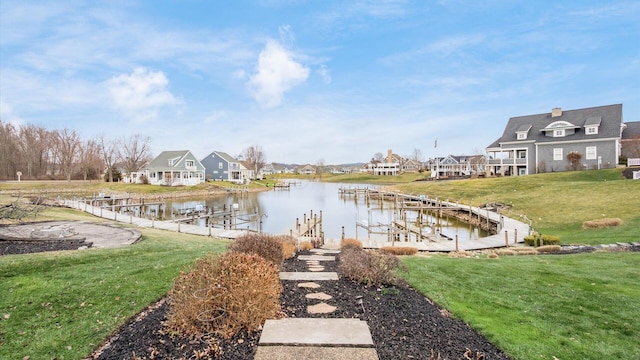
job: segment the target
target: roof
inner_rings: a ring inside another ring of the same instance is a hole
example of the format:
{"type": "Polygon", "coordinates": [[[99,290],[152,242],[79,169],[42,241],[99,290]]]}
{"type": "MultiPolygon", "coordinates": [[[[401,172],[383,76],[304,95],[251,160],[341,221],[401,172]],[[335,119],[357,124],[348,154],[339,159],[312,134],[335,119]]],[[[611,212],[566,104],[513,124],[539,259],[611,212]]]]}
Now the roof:
{"type": "Polygon", "coordinates": [[[635,121],[637,122],[629,122],[625,123],[626,127],[622,134],[622,140],[639,139],[640,139],[640,121],[635,121]]]}
{"type": "Polygon", "coordinates": [[[538,143],[595,139],[610,138],[616,138],[620,137],[620,131],[622,123],[622,104],[615,104],[611,105],[571,110],[562,110],[562,116],[552,117],[551,112],[533,115],[514,117],[510,118],[501,137],[488,147],[499,147],[501,143],[518,142],[516,132],[521,131],[529,125],[531,125],[526,141],[534,141],[538,143]],[[549,125],[557,122],[565,122],[573,125],[568,127],[563,126],[562,128],[576,128],[576,133],[562,138],[545,136],[544,129],[549,130],[549,125]],[[597,134],[591,135],[587,135],[582,127],[592,125],[598,125],[599,120],[599,129],[597,134]]]}
{"type": "Polygon", "coordinates": [[[177,151],[163,151],[155,158],[144,168],[148,169],[152,169],[156,171],[168,171],[175,170],[176,168],[168,165],[170,159],[176,159],[175,164],[179,164],[180,160],[189,154],[190,150],[179,150],[177,151]]]}

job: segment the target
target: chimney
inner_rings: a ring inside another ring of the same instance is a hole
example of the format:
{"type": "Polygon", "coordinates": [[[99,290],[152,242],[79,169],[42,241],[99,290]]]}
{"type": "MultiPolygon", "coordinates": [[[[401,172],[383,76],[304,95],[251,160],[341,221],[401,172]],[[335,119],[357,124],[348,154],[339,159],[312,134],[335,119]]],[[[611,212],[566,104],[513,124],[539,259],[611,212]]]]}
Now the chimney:
{"type": "Polygon", "coordinates": [[[387,163],[391,163],[393,162],[392,151],[391,149],[388,150],[387,163]]]}
{"type": "Polygon", "coordinates": [[[555,107],[557,108],[553,108],[551,113],[551,117],[558,117],[562,116],[562,109],[559,107],[555,107]]]}

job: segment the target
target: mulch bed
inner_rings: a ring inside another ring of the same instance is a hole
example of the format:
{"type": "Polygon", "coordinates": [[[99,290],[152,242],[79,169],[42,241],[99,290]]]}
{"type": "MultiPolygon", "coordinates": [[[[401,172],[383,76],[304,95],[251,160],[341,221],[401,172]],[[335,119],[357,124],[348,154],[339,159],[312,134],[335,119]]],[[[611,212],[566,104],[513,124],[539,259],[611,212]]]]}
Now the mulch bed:
{"type": "MultiPolygon", "coordinates": [[[[406,286],[372,287],[368,288],[341,277],[339,281],[318,281],[322,288],[310,290],[299,288],[296,281],[283,281],[282,310],[289,317],[311,317],[358,318],[367,321],[380,359],[430,359],[433,353],[436,360],[439,354],[441,359],[510,359],[506,354],[463,322],[453,318],[448,313],[411,288],[406,286]],[[334,297],[325,302],[338,308],[334,313],[315,315],[307,313],[306,306],[316,304],[319,300],[307,300],[304,295],[310,292],[324,292],[334,297]],[[357,300],[361,296],[361,305],[357,300]]],[[[229,340],[213,339],[194,339],[166,332],[164,324],[169,307],[168,300],[163,299],[121,327],[103,348],[91,355],[88,359],[151,359],[155,358],[194,359],[199,354],[204,358],[227,359],[253,359],[261,331],[250,333],[244,332],[229,340]]],[[[305,261],[289,260],[284,263],[283,271],[308,271],[305,261]]],[[[337,262],[322,262],[326,271],[337,271],[337,262]]]]}

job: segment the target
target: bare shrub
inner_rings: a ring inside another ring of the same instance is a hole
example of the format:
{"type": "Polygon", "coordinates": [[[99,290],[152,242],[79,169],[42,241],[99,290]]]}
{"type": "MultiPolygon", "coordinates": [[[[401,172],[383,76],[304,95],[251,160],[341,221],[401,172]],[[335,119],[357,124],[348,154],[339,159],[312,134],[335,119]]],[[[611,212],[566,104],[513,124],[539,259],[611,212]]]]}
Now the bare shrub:
{"type": "Polygon", "coordinates": [[[293,245],[287,242],[283,242],[282,245],[283,251],[283,255],[285,259],[289,259],[293,257],[294,256],[296,252],[296,248],[295,245],[293,245]]]}
{"type": "Polygon", "coordinates": [[[341,249],[350,248],[350,247],[362,249],[363,247],[363,243],[355,239],[348,238],[342,240],[340,245],[341,249]]]}
{"type": "Polygon", "coordinates": [[[495,259],[499,258],[499,255],[496,253],[490,253],[486,256],[491,259],[495,259]]]}
{"type": "Polygon", "coordinates": [[[283,245],[281,239],[277,236],[262,234],[250,233],[237,238],[234,242],[229,245],[229,250],[232,251],[250,254],[255,254],[261,256],[279,266],[283,264],[284,260],[283,245]]]}
{"type": "Polygon", "coordinates": [[[496,249],[496,254],[500,256],[511,256],[516,255],[516,252],[512,250],[508,249],[498,249],[497,251],[496,249]]]}
{"type": "Polygon", "coordinates": [[[546,253],[557,252],[561,250],[561,246],[559,245],[546,245],[536,248],[536,250],[540,253],[546,253]]]}
{"type": "Polygon", "coordinates": [[[398,258],[394,255],[378,252],[365,250],[353,247],[342,248],[340,255],[340,262],[339,269],[343,276],[368,286],[372,285],[377,286],[388,284],[398,284],[401,282],[394,272],[406,270],[398,258]]]}
{"type": "Polygon", "coordinates": [[[310,250],[314,248],[314,246],[312,242],[310,241],[304,241],[306,242],[301,242],[299,246],[299,250],[302,251],[310,250]]]}
{"type": "Polygon", "coordinates": [[[281,311],[279,297],[282,291],[278,269],[273,263],[257,255],[233,252],[228,252],[220,256],[211,255],[197,261],[190,272],[182,273],[169,293],[171,307],[168,317],[169,329],[193,336],[200,336],[207,333],[212,333],[229,339],[243,329],[254,331],[260,328],[266,319],[275,318],[281,311]]]}
{"type": "Polygon", "coordinates": [[[453,258],[464,258],[471,257],[474,255],[473,252],[467,251],[461,251],[455,252],[453,251],[448,253],[448,257],[453,258]]]}
{"type": "Polygon", "coordinates": [[[418,251],[418,249],[413,247],[383,247],[379,249],[381,252],[394,255],[415,255],[418,251]]]}
{"type": "Polygon", "coordinates": [[[598,229],[619,226],[623,225],[625,223],[619,218],[605,218],[603,219],[599,219],[588,221],[583,222],[582,229],[598,229]]]}

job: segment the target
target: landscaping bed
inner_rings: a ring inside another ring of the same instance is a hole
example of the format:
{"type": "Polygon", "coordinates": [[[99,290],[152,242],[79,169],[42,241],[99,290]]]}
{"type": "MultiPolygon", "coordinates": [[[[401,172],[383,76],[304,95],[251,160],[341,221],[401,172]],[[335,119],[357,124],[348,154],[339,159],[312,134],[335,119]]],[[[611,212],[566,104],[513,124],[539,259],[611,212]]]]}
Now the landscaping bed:
{"type": "MultiPolygon", "coordinates": [[[[446,310],[440,308],[415,290],[405,286],[367,287],[342,277],[337,281],[320,282],[321,288],[312,290],[325,292],[334,298],[325,301],[338,309],[332,314],[308,314],[306,307],[315,303],[304,297],[309,290],[297,287],[297,281],[283,281],[283,292],[281,296],[282,310],[286,317],[312,317],[357,318],[367,321],[380,359],[417,358],[430,358],[433,352],[435,360],[440,354],[441,359],[498,359],[509,359],[507,355],[460,320],[452,318],[446,310]]],[[[90,359],[198,358],[235,359],[253,359],[261,331],[251,333],[243,332],[233,338],[225,340],[205,337],[197,339],[169,333],[164,326],[169,307],[168,300],[163,299],[122,326],[103,348],[91,355],[90,359]]],[[[308,271],[305,262],[296,260],[286,260],[282,271],[308,271]]],[[[322,262],[326,271],[337,271],[337,262],[322,262]]]]}

